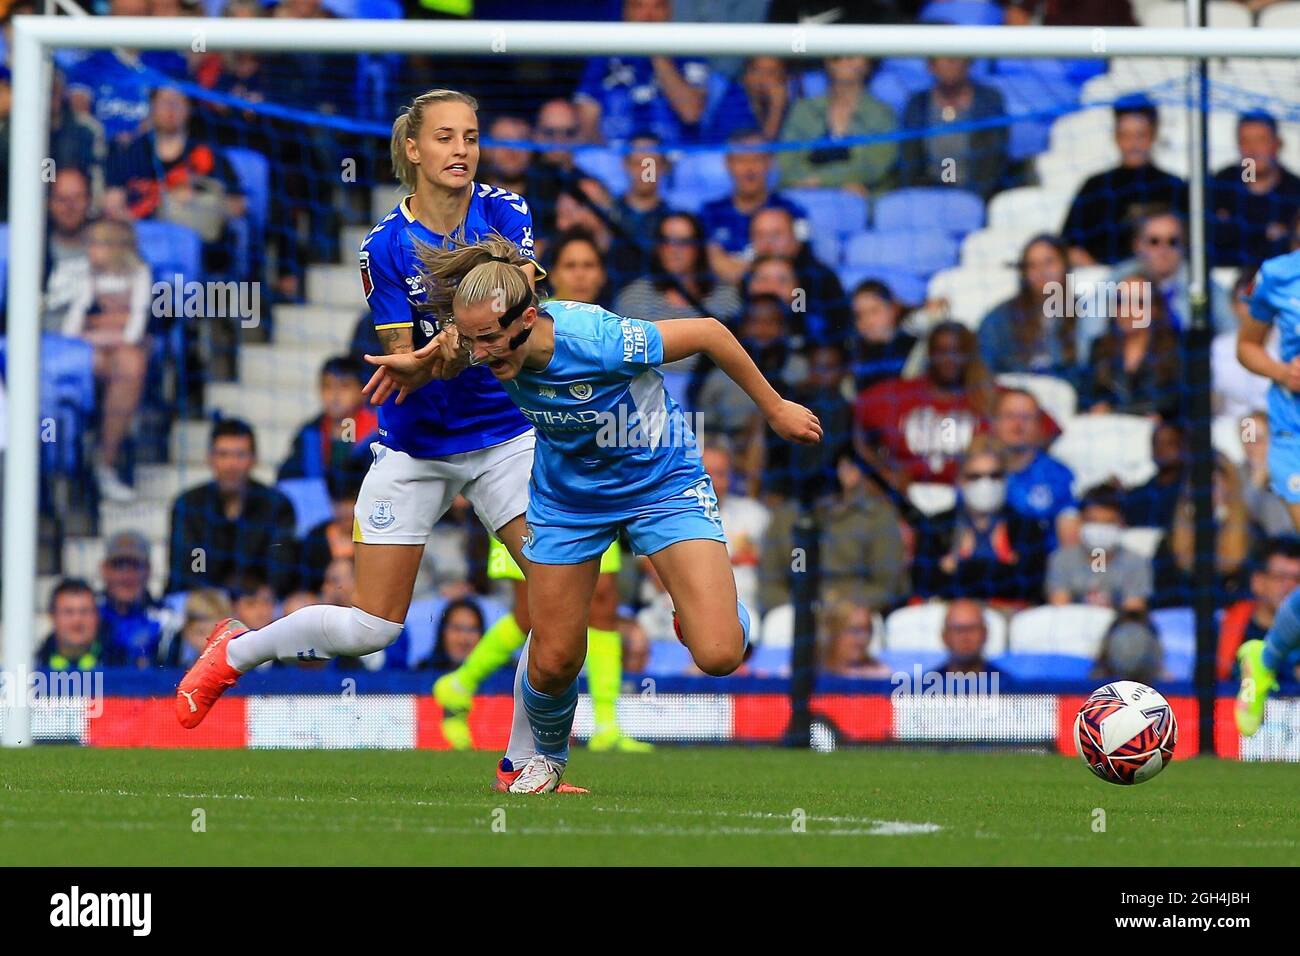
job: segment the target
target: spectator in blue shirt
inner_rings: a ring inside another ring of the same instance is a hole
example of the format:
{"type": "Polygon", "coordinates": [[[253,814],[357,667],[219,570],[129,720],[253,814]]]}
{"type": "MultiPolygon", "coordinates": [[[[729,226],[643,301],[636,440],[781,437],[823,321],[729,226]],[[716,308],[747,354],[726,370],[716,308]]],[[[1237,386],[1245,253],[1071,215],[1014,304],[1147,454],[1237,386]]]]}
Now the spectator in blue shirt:
{"type": "MultiPolygon", "coordinates": [[[[140,67],[179,79],[186,78],[188,66],[184,57],[173,51],[119,51],[101,49],[92,52],[69,68],[67,74],[69,102],[74,112],[91,114],[100,124],[109,140],[125,140],[136,134],[148,116],[150,95],[155,83],[140,67]]],[[[149,16],[148,0],[112,0],[109,13],[114,16],[149,16]]]]}
{"type": "MultiPolygon", "coordinates": [[[[576,94],[584,137],[591,142],[623,140],[644,129],[649,129],[667,143],[698,138],[707,100],[709,69],[705,60],[657,56],[596,58],[590,61],[576,94]]],[[[624,0],[623,21],[642,23],[659,23],[672,21],[672,0],[624,0]]]]}
{"type": "Polygon", "coordinates": [[[709,142],[726,143],[735,132],[756,128],[768,141],[777,139],[782,128],[790,101],[789,78],[785,63],[776,56],[755,56],[746,60],[739,79],[730,80],[720,97],[709,106],[703,138],[709,142]]]}
{"type": "Polygon", "coordinates": [[[150,549],[147,540],[135,531],[121,531],[109,539],[101,568],[105,588],[97,603],[105,632],[106,654],[131,666],[144,667],[152,666],[164,636],[167,618],[165,610],[149,593],[150,549]]]}
{"type": "Polygon", "coordinates": [[[992,418],[992,434],[1006,451],[1007,485],[1007,503],[1011,509],[1024,516],[1042,522],[1047,535],[1047,549],[1054,550],[1061,539],[1070,544],[1077,540],[1078,512],[1072,489],[1074,475],[1068,467],[1048,454],[1044,448],[1041,407],[1029,391],[1008,388],[1000,391],[995,400],[992,418]]]}
{"type": "Polygon", "coordinates": [[[730,140],[726,163],[733,185],[731,195],[706,203],[701,207],[699,215],[708,243],[711,268],[722,282],[738,283],[748,267],[753,254],[750,245],[750,228],[753,215],[761,209],[774,207],[789,210],[796,224],[796,234],[800,241],[807,238],[806,213],[798,204],[769,189],[769,175],[773,165],[773,155],[768,152],[742,147],[766,144],[766,140],[756,129],[736,133],[730,140]]]}

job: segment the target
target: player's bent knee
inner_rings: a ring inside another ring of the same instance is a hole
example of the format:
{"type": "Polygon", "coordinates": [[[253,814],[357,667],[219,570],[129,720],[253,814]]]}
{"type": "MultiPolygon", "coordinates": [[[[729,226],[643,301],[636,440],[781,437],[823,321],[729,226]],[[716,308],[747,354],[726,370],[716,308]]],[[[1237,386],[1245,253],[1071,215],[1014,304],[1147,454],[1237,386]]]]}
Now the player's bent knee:
{"type": "Polygon", "coordinates": [[[576,678],[582,667],[583,657],[580,647],[569,647],[563,642],[540,640],[535,635],[529,653],[530,669],[548,683],[566,685],[576,678]]]}
{"type": "Polygon", "coordinates": [[[369,613],[357,607],[351,607],[346,635],[335,636],[334,644],[341,652],[348,656],[363,656],[388,647],[401,635],[404,624],[393,622],[369,613]]]}
{"type": "Polygon", "coordinates": [[[743,641],[738,630],[735,641],[715,642],[706,646],[692,649],[692,656],[697,667],[708,676],[721,677],[730,675],[740,667],[744,659],[743,641]]]}

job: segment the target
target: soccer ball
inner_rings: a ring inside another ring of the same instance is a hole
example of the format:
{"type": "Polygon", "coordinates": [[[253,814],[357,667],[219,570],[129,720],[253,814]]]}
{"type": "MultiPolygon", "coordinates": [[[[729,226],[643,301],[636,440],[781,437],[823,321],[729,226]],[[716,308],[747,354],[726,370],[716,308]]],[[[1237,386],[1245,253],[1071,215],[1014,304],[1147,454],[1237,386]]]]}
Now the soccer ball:
{"type": "Polygon", "coordinates": [[[1114,784],[1129,785],[1145,782],[1155,776],[1172,760],[1177,740],[1176,721],[1168,701],[1152,687],[1133,681],[1121,680],[1111,682],[1092,693],[1079,710],[1074,727],[1075,742],[1081,760],[1101,779],[1114,784]]]}

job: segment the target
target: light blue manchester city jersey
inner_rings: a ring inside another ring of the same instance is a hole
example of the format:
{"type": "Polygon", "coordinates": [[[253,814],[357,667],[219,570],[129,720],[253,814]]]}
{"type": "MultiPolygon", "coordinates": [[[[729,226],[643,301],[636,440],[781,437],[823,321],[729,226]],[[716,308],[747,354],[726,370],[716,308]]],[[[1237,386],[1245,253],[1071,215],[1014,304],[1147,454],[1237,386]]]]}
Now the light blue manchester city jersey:
{"type": "Polygon", "coordinates": [[[522,369],[506,389],[538,436],[530,494],[534,505],[581,513],[647,504],[673,497],[705,477],[694,434],[685,415],[666,390],[657,366],[663,362],[663,341],[654,323],[619,316],[597,305],[552,299],[542,309],[554,320],[555,354],[544,370],[522,369]]]}
{"type": "MultiPolygon", "coordinates": [[[[1265,261],[1260,267],[1249,295],[1250,313],[1256,320],[1277,324],[1280,334],[1280,359],[1286,364],[1300,354],[1300,252],[1293,252],[1265,261]]],[[[1292,436],[1300,436],[1300,397],[1274,382],[1269,392],[1268,407],[1271,428],[1276,433],[1288,433],[1292,436]]]]}

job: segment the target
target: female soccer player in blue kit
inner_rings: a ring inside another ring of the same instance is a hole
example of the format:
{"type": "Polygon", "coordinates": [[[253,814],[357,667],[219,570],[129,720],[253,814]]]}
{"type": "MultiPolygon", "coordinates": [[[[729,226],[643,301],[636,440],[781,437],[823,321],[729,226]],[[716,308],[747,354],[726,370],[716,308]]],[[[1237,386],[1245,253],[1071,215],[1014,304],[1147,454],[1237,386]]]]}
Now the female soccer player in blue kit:
{"type": "MultiPolygon", "coordinates": [[[[478,368],[486,366],[536,429],[538,440],[530,486],[524,554],[528,561],[531,650],[521,692],[536,752],[509,788],[513,792],[537,793],[555,790],[564,771],[577,697],[576,678],[583,661],[588,609],[598,574],[600,556],[622,530],[637,553],[647,555],[673,599],[680,636],[699,668],[709,675],[728,675],[741,664],[749,637],[749,614],[738,601],[716,498],[683,413],[667,392],[656,366],[705,353],[753,399],[779,436],[802,444],[821,441],[821,425],[811,410],[781,399],[730,332],[714,318],[679,319],[656,323],[618,316],[596,305],[554,300],[541,307],[523,268],[529,261],[508,241],[495,238],[449,248],[421,248],[419,256],[430,293],[425,306],[439,316],[453,315],[460,343],[478,368]]],[[[426,359],[410,353],[367,358],[387,371],[382,395],[396,388],[409,395],[433,374],[426,359]]]]}
{"type": "MultiPolygon", "coordinates": [[[[1300,251],[1294,251],[1263,262],[1248,293],[1250,317],[1243,320],[1238,330],[1238,359],[1244,368],[1273,381],[1267,398],[1270,436],[1268,467],[1272,489],[1287,505],[1296,528],[1300,532],[1300,251]],[[1279,325],[1281,362],[1273,358],[1264,345],[1274,322],[1279,325]]],[[[1252,736],[1263,723],[1267,698],[1278,685],[1278,675],[1300,647],[1300,588],[1291,592],[1279,608],[1265,640],[1244,641],[1237,655],[1242,679],[1235,708],[1237,728],[1245,736],[1252,736]]]]}
{"type": "MultiPolygon", "coordinates": [[[[234,619],[218,624],[199,659],[178,685],[175,708],[182,726],[195,727],[240,675],[268,661],[322,660],[340,656],[362,656],[385,648],[400,636],[428,535],[459,493],[468,497],[482,523],[520,560],[534,443],[533,429],[487,368],[470,368],[455,343],[455,332],[436,328],[432,314],[419,308],[426,294],[417,253],[420,248],[440,246],[451,237],[473,240],[489,234],[503,236],[515,247],[521,277],[529,287],[540,272],[534,260],[533,224],[526,200],[512,192],[474,181],[479,157],[478,106],[472,97],[452,90],[433,90],[418,96],[394,123],[391,146],[394,171],[410,193],[369,233],[359,249],[360,277],[380,341],[388,354],[420,353],[432,374],[400,405],[391,401],[379,409],[379,439],[371,445],[373,460],[358,497],[354,522],[355,587],[354,607],[308,606],[253,632],[234,619]]],[[[531,736],[521,714],[516,718],[507,755],[522,765],[532,753],[531,736]]],[[[516,774],[499,770],[497,787],[502,789],[516,774]]]]}

